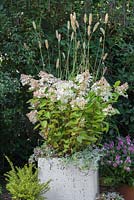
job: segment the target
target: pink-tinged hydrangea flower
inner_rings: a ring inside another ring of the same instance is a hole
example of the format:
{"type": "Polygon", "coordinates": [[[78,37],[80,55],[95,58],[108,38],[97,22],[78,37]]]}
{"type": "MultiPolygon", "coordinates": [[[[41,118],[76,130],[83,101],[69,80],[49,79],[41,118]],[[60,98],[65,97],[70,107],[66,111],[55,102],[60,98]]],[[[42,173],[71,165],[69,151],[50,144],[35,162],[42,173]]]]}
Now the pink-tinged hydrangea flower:
{"type": "Polygon", "coordinates": [[[37,110],[32,110],[31,112],[26,115],[29,119],[31,123],[32,122],[34,124],[38,121],[37,118],[37,110]]]}
{"type": "Polygon", "coordinates": [[[23,74],[21,74],[21,78],[20,79],[23,86],[31,84],[30,83],[31,78],[32,80],[32,76],[23,74]]]}
{"type": "Polygon", "coordinates": [[[32,78],[31,78],[29,83],[30,85],[29,89],[32,90],[38,89],[39,87],[39,81],[32,78]]]}
{"type": "Polygon", "coordinates": [[[121,96],[128,97],[128,94],[127,96],[126,92],[128,89],[128,83],[125,83],[120,86],[117,86],[115,89],[115,91],[119,93],[121,96]]]}
{"type": "Polygon", "coordinates": [[[34,91],[33,93],[33,97],[42,98],[46,96],[45,89],[47,88],[43,87],[39,89],[34,91]]]}

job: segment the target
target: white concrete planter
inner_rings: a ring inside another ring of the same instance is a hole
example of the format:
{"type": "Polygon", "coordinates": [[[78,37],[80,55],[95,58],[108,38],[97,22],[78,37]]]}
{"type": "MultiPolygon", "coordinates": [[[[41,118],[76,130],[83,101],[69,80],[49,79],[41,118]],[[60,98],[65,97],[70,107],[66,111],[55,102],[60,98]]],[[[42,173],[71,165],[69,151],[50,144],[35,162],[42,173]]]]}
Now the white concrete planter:
{"type": "Polygon", "coordinates": [[[74,166],[68,166],[64,167],[58,159],[54,158],[50,160],[48,160],[44,158],[39,158],[38,162],[39,174],[39,178],[41,182],[45,182],[50,179],[52,180],[50,184],[50,191],[47,192],[44,196],[45,196],[50,200],[95,200],[98,193],[98,171],[96,170],[91,170],[87,173],[84,173],[74,166]]]}

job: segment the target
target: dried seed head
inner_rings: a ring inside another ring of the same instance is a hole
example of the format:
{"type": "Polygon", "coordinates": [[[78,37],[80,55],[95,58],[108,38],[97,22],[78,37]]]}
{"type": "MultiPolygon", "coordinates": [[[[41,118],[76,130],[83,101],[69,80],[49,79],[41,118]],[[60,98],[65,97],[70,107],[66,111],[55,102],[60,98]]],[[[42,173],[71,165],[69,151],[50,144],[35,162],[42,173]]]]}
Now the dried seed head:
{"type": "Polygon", "coordinates": [[[61,34],[58,34],[58,42],[62,41],[61,40],[61,34]]]}
{"type": "Polygon", "coordinates": [[[100,41],[101,44],[102,40],[102,38],[101,36],[99,41],[100,41]]]}
{"type": "Polygon", "coordinates": [[[92,21],[92,13],[90,13],[89,16],[89,24],[91,27],[92,21]]]}
{"type": "Polygon", "coordinates": [[[42,46],[40,41],[38,41],[39,48],[40,50],[42,46]]]}
{"type": "Polygon", "coordinates": [[[67,24],[67,29],[70,30],[70,21],[68,21],[67,24]]]}
{"type": "Polygon", "coordinates": [[[92,26],[88,25],[87,33],[89,37],[91,33],[91,27],[92,26]]]}
{"type": "Polygon", "coordinates": [[[76,20],[76,13],[74,11],[73,16],[74,20],[76,20]]]}
{"type": "Polygon", "coordinates": [[[77,44],[77,50],[80,46],[80,41],[78,41],[77,44]]]}
{"type": "Polygon", "coordinates": [[[105,24],[109,23],[108,22],[108,13],[106,13],[105,18],[105,24]]]}
{"type": "Polygon", "coordinates": [[[83,19],[85,24],[87,23],[87,14],[85,12],[84,17],[83,19]]]}
{"type": "Polygon", "coordinates": [[[72,32],[71,37],[71,42],[74,38],[74,32],[72,32]]]}
{"type": "Polygon", "coordinates": [[[73,16],[72,12],[70,15],[70,20],[72,20],[73,16]]]}
{"type": "Polygon", "coordinates": [[[84,41],[83,43],[83,49],[87,48],[86,47],[86,43],[84,41]]]}
{"type": "Polygon", "coordinates": [[[58,30],[56,30],[56,37],[58,40],[58,34],[59,36],[58,30]]]}
{"type": "Polygon", "coordinates": [[[34,20],[32,23],[33,25],[33,27],[36,31],[37,28],[34,20]]]}
{"type": "Polygon", "coordinates": [[[28,49],[28,47],[26,43],[24,43],[24,47],[27,51],[28,49]]]}
{"type": "Polygon", "coordinates": [[[65,54],[66,53],[62,52],[62,55],[64,59],[66,58],[65,54]]]}
{"type": "Polygon", "coordinates": [[[106,66],[103,70],[103,76],[104,76],[107,70],[107,68],[106,66]]]}
{"type": "Polygon", "coordinates": [[[76,22],[76,27],[79,28],[79,24],[77,20],[76,20],[75,24],[76,22]]]}
{"type": "Polygon", "coordinates": [[[46,49],[50,48],[49,47],[48,40],[46,38],[45,43],[46,49]]]}
{"type": "Polygon", "coordinates": [[[103,35],[105,35],[105,31],[101,26],[100,31],[101,31],[103,35]]]}
{"type": "Polygon", "coordinates": [[[108,55],[108,53],[105,53],[102,59],[103,61],[106,60],[106,59],[108,55]]]}
{"type": "Polygon", "coordinates": [[[59,57],[56,62],[56,69],[60,68],[59,67],[59,60],[60,62],[59,57]]]}
{"type": "Polygon", "coordinates": [[[94,33],[97,29],[100,23],[98,22],[94,25],[93,30],[94,33]]]}
{"type": "Polygon", "coordinates": [[[76,31],[76,15],[70,14],[70,19],[72,28],[74,31],[75,33],[76,31]]]}

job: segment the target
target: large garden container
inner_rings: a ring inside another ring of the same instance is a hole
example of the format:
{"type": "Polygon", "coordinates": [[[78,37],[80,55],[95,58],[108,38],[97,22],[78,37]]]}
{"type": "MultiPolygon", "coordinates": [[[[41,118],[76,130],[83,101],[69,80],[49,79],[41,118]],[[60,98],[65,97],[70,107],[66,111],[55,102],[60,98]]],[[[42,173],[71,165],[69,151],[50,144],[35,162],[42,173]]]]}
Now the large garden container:
{"type": "Polygon", "coordinates": [[[87,172],[88,171],[85,172],[80,170],[76,167],[72,165],[70,165],[64,166],[59,159],[54,158],[50,160],[43,158],[39,158],[38,162],[39,174],[39,178],[41,182],[45,182],[50,179],[52,180],[50,184],[50,191],[47,192],[44,196],[45,196],[50,200],[95,200],[97,196],[98,192],[98,170],[92,169],[87,172]]]}

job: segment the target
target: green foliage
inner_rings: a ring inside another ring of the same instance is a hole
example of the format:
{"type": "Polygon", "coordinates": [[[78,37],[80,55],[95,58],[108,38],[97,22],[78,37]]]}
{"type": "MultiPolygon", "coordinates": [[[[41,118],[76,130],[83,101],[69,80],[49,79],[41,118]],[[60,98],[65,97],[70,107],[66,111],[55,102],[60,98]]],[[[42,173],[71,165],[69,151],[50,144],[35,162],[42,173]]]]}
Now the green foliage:
{"type": "Polygon", "coordinates": [[[5,174],[7,183],[6,186],[7,189],[10,193],[12,195],[12,199],[19,200],[42,200],[46,197],[42,197],[41,195],[49,190],[49,181],[45,183],[39,183],[38,176],[38,171],[32,164],[26,165],[25,164],[23,168],[15,167],[14,167],[12,162],[7,158],[9,163],[11,167],[11,171],[10,171],[5,174]]]}
{"type": "Polygon", "coordinates": [[[94,94],[90,93],[88,97],[88,101],[91,103],[89,104],[82,110],[78,108],[71,109],[71,105],[67,105],[65,110],[62,111],[60,107],[60,102],[52,102],[48,99],[41,99],[39,106],[40,108],[38,114],[38,118],[39,122],[38,127],[41,131],[47,138],[46,142],[48,145],[51,144],[58,154],[61,155],[73,153],[84,149],[87,145],[90,145],[97,142],[101,136],[104,131],[106,131],[106,125],[104,121],[105,117],[105,113],[104,115],[102,111],[104,109],[105,105],[103,105],[102,100],[94,94]],[[84,123],[82,126],[82,119],[84,119],[84,123]],[[49,132],[47,136],[47,134],[46,127],[49,132]]]}

